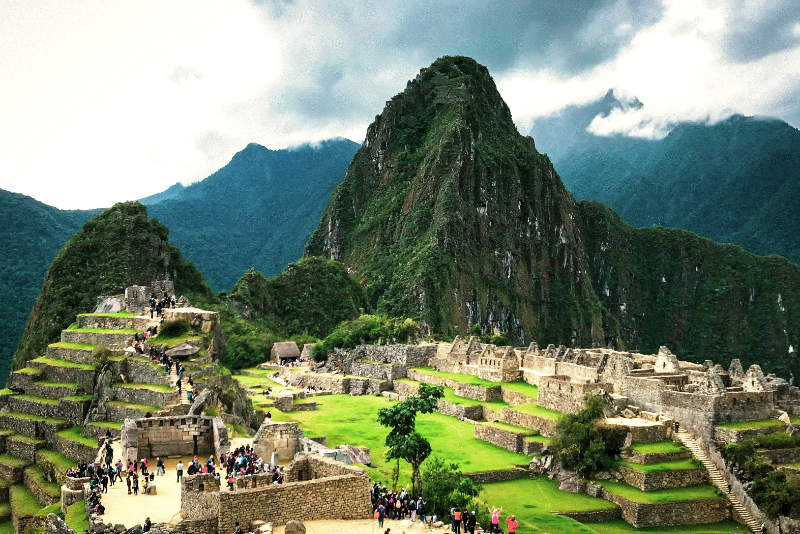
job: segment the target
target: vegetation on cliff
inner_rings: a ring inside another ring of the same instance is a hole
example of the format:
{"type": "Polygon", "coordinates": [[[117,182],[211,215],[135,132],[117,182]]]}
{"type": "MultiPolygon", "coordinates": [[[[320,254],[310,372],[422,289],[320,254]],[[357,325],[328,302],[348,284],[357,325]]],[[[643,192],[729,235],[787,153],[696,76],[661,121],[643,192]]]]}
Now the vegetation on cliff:
{"type": "Polygon", "coordinates": [[[51,263],[13,359],[13,368],[23,367],[27,361],[41,354],[49,343],[56,339],[60,331],[70,325],[76,314],[94,309],[98,295],[120,294],[125,287],[136,284],[146,285],[157,279],[169,278],[175,281],[176,294],[188,296],[193,302],[201,304],[215,298],[199,271],[189,262],[183,259],[179,251],[169,243],[167,228],[157,220],[148,218],[145,206],[135,202],[118,204],[89,220],[61,249],[51,263]]]}
{"type": "Polygon", "coordinates": [[[365,314],[355,319],[342,322],[314,347],[313,357],[318,360],[324,360],[335,348],[352,348],[359,345],[372,344],[382,345],[393,343],[412,343],[418,340],[421,332],[420,325],[412,319],[406,318],[394,318],[379,314],[375,315],[365,314]]]}

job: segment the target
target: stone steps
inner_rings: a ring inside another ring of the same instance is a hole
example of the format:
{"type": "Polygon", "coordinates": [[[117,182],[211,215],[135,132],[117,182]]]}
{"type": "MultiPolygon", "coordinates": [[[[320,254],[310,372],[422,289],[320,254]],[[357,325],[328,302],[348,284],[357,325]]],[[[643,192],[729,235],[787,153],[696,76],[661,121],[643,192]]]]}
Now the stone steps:
{"type": "Polygon", "coordinates": [[[689,449],[693,456],[701,462],[708,472],[711,483],[719,489],[728,499],[735,513],[753,533],[758,534],[760,530],[761,523],[752,516],[736,495],[727,491],[727,482],[722,473],[710,459],[705,451],[699,445],[694,437],[683,428],[677,434],[680,441],[689,449]]]}
{"type": "Polygon", "coordinates": [[[33,465],[25,468],[23,478],[24,484],[36,498],[46,506],[60,501],[61,494],[60,485],[47,481],[43,472],[38,466],[33,465]]]}

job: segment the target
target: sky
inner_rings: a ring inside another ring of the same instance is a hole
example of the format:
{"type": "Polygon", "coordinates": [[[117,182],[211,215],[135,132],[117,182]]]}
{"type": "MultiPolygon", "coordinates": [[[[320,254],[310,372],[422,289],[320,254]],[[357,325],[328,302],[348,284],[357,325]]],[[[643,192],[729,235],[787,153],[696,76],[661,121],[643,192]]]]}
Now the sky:
{"type": "Polygon", "coordinates": [[[589,130],[600,135],[620,134],[658,138],[679,120],[716,121],[735,113],[780,117],[796,127],[800,124],[800,2],[699,0],[655,2],[631,0],[473,1],[219,0],[122,1],[0,0],[0,187],[64,209],[104,207],[156,193],[177,182],[186,184],[208,177],[251,141],[277,149],[339,136],[362,142],[368,125],[419,70],[443,55],[469,55],[489,68],[520,132],[528,133],[536,119],[598,99],[611,87],[622,97],[637,97],[646,105],[617,111],[593,121],[589,130]]]}

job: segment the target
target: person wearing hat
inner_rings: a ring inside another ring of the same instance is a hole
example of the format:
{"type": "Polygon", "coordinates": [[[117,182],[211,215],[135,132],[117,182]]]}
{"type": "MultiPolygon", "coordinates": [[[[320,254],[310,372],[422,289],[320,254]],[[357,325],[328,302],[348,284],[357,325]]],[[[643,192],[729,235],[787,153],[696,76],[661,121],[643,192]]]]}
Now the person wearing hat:
{"type": "Polygon", "coordinates": [[[466,531],[470,534],[474,534],[477,521],[476,516],[476,512],[473,510],[470,515],[466,516],[465,523],[465,527],[466,531]]]}

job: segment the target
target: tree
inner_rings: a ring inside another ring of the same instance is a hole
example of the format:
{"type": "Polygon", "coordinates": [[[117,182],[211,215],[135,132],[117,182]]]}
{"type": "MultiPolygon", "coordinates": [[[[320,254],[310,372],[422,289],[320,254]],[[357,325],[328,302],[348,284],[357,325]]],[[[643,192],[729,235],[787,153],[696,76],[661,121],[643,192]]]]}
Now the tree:
{"type": "Polygon", "coordinates": [[[442,386],[434,386],[427,384],[420,384],[418,396],[412,396],[387,408],[382,408],[378,413],[378,421],[381,425],[392,428],[386,438],[385,443],[389,449],[387,453],[387,460],[403,459],[412,465],[412,494],[416,494],[417,487],[422,491],[422,483],[420,473],[420,466],[431,453],[431,447],[429,442],[415,430],[415,422],[417,413],[431,413],[436,407],[438,399],[442,398],[444,394],[442,386]]]}
{"type": "Polygon", "coordinates": [[[481,492],[481,487],[472,480],[464,477],[457,464],[452,462],[445,462],[442,458],[435,456],[426,463],[426,467],[422,477],[422,488],[426,499],[428,512],[445,518],[451,505],[460,509],[473,508],[483,508],[474,504],[474,498],[481,492]]]}

